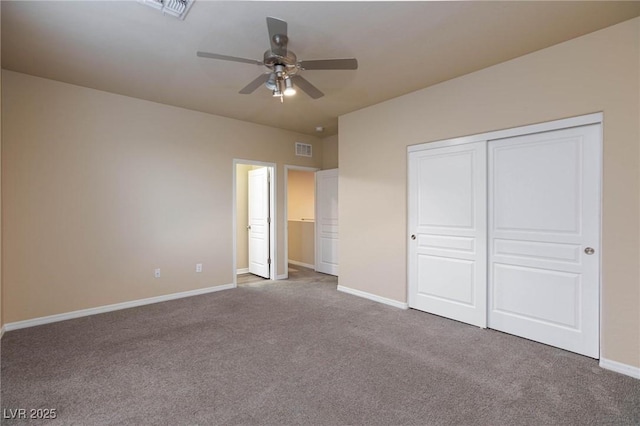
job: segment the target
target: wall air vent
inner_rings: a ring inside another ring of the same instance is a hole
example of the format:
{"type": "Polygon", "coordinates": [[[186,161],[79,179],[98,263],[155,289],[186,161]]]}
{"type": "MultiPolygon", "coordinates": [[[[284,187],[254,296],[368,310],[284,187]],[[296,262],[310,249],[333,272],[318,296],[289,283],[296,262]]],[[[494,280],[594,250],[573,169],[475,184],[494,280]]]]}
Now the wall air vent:
{"type": "Polygon", "coordinates": [[[295,142],[295,155],[297,156],[312,157],[312,145],[299,142],[295,142]]]}
{"type": "Polygon", "coordinates": [[[171,16],[173,16],[179,19],[183,20],[191,7],[194,1],[195,0],[138,0],[139,2],[149,6],[171,16]]]}

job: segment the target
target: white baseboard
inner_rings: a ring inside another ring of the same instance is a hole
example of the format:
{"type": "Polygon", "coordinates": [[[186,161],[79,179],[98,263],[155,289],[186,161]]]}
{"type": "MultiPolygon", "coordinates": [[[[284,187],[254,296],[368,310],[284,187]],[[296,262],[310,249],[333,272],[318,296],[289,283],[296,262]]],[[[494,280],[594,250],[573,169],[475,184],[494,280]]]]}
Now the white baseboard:
{"type": "Polygon", "coordinates": [[[289,259],[288,262],[289,263],[294,265],[312,269],[315,270],[315,265],[305,263],[289,259]]]}
{"type": "Polygon", "coordinates": [[[287,280],[288,278],[288,274],[289,273],[285,274],[276,275],[276,280],[287,280]]]}
{"type": "Polygon", "coordinates": [[[366,292],[338,285],[336,290],[346,293],[368,299],[376,302],[381,303],[402,309],[408,309],[408,304],[403,302],[398,301],[380,296],[366,292]]]}
{"type": "Polygon", "coordinates": [[[632,377],[636,379],[640,379],[640,367],[636,367],[607,359],[601,358],[599,362],[600,367],[609,370],[632,377]]]}
{"type": "Polygon", "coordinates": [[[0,329],[0,340],[4,334],[6,329],[5,326],[2,326],[0,329]]]}
{"type": "Polygon", "coordinates": [[[176,293],[148,298],[97,307],[37,318],[4,324],[3,330],[9,331],[52,323],[82,317],[145,305],[205,294],[229,289],[236,288],[234,283],[224,285],[216,286],[176,293]]]}
{"type": "Polygon", "coordinates": [[[237,269],[236,273],[237,275],[249,273],[249,268],[240,268],[242,269],[237,269]]]}

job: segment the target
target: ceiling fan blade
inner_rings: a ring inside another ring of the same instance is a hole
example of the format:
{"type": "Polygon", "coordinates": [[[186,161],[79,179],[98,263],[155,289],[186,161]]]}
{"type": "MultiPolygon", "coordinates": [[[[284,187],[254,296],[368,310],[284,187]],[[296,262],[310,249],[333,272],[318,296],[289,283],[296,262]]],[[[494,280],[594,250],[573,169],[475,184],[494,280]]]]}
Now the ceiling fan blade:
{"type": "Polygon", "coordinates": [[[199,57],[222,60],[236,62],[252,64],[257,65],[264,65],[262,62],[255,60],[237,57],[206,52],[198,51],[197,56],[199,57]]]}
{"type": "Polygon", "coordinates": [[[271,46],[271,49],[274,54],[282,56],[287,56],[287,45],[288,41],[287,28],[287,22],[281,20],[276,18],[270,17],[266,17],[267,24],[271,46]]]}
{"type": "Polygon", "coordinates": [[[242,89],[238,92],[241,94],[250,94],[254,92],[254,91],[268,80],[270,73],[265,73],[267,74],[262,74],[255,79],[242,89]]]}
{"type": "Polygon", "coordinates": [[[299,75],[294,75],[290,77],[292,78],[296,86],[309,95],[312,99],[317,99],[324,96],[324,94],[307,80],[299,75]]]}
{"type": "Polygon", "coordinates": [[[354,57],[349,59],[336,59],[316,60],[300,61],[298,64],[302,70],[355,70],[359,67],[357,61],[354,57]]]}

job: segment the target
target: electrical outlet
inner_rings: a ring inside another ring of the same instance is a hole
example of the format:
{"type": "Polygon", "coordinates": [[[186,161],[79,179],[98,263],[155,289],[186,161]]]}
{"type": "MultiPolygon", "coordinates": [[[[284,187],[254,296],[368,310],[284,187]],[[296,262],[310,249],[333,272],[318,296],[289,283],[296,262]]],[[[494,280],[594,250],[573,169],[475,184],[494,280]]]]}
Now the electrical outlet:
{"type": "Polygon", "coordinates": [[[201,273],[202,271],[202,265],[203,264],[199,263],[197,264],[196,265],[196,273],[201,273]]]}
{"type": "Polygon", "coordinates": [[[160,268],[158,268],[154,270],[154,277],[156,278],[160,278],[161,276],[161,272],[160,268]]]}

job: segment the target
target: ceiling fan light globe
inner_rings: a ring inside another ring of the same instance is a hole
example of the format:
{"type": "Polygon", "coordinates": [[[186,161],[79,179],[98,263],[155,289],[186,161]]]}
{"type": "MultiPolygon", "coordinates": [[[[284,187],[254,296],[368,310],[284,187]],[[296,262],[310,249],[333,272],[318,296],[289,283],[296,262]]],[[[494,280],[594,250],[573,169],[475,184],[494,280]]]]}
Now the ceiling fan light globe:
{"type": "Polygon", "coordinates": [[[291,79],[292,78],[286,78],[285,81],[285,88],[283,92],[285,96],[291,96],[296,94],[296,90],[291,79]]]}
{"type": "Polygon", "coordinates": [[[274,74],[271,74],[270,78],[266,81],[265,85],[269,90],[274,91],[278,88],[277,87],[275,76],[274,74]]]}

